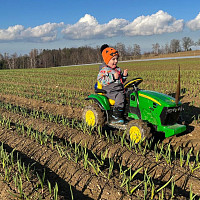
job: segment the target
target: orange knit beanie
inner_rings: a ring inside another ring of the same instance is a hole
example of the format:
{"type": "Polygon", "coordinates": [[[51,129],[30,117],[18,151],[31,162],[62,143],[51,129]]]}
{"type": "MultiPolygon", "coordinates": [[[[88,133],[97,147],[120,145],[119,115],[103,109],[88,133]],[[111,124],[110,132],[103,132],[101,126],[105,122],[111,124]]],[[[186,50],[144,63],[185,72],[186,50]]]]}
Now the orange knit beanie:
{"type": "Polygon", "coordinates": [[[105,63],[107,65],[111,58],[117,55],[119,56],[118,50],[117,52],[114,48],[108,47],[106,48],[102,51],[102,56],[105,63]]]}

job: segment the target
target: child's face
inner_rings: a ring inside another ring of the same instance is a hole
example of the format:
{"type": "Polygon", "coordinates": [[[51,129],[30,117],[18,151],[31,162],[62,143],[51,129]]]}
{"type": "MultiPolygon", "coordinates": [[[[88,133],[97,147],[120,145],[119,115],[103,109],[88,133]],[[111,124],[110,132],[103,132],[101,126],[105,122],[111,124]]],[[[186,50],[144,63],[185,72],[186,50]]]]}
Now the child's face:
{"type": "Polygon", "coordinates": [[[115,68],[117,66],[118,60],[118,55],[117,55],[113,57],[112,57],[108,63],[108,66],[112,68],[115,68]]]}

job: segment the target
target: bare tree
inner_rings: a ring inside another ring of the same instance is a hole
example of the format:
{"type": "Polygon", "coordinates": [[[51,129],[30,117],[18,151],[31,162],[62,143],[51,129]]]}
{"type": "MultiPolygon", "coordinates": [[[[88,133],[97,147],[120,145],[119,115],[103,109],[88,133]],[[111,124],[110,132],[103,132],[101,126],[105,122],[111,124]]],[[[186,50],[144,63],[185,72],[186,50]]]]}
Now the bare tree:
{"type": "Polygon", "coordinates": [[[12,60],[10,58],[9,53],[4,53],[4,58],[8,69],[12,69],[12,60]]]}
{"type": "Polygon", "coordinates": [[[200,46],[200,39],[196,42],[195,43],[196,48],[198,46],[200,46]]]}
{"type": "Polygon", "coordinates": [[[200,47],[200,38],[197,42],[197,46],[198,44],[200,47]]]}
{"type": "Polygon", "coordinates": [[[4,58],[2,54],[0,54],[0,60],[3,60],[4,58]]]}
{"type": "Polygon", "coordinates": [[[158,55],[159,54],[159,50],[160,46],[157,42],[156,44],[152,44],[153,53],[158,55]]]}
{"type": "Polygon", "coordinates": [[[126,52],[125,45],[121,43],[117,43],[116,47],[115,48],[119,51],[121,60],[123,60],[123,59],[126,54],[126,52]]]}
{"type": "Polygon", "coordinates": [[[194,43],[193,40],[189,37],[183,37],[182,40],[182,45],[184,50],[187,51],[188,51],[191,46],[195,44],[194,43]]]}
{"type": "Polygon", "coordinates": [[[133,53],[133,47],[132,46],[128,46],[126,49],[126,54],[127,56],[131,56],[133,53]]]}
{"type": "Polygon", "coordinates": [[[11,63],[11,67],[12,69],[16,69],[17,67],[17,56],[18,58],[17,53],[15,53],[11,55],[11,60],[10,58],[11,63]]]}
{"type": "Polygon", "coordinates": [[[181,50],[180,45],[180,40],[174,39],[172,39],[170,43],[170,48],[172,53],[175,53],[180,51],[181,50]]]}
{"type": "Polygon", "coordinates": [[[165,44],[165,46],[164,50],[165,54],[166,54],[170,53],[170,49],[169,44],[165,44]]]}
{"type": "Polygon", "coordinates": [[[38,50],[36,49],[32,49],[30,53],[29,52],[30,62],[30,66],[31,68],[35,68],[37,66],[37,62],[38,50]]]}
{"type": "Polygon", "coordinates": [[[133,56],[136,58],[140,58],[141,56],[141,52],[140,45],[136,44],[134,44],[133,52],[133,56]]]}

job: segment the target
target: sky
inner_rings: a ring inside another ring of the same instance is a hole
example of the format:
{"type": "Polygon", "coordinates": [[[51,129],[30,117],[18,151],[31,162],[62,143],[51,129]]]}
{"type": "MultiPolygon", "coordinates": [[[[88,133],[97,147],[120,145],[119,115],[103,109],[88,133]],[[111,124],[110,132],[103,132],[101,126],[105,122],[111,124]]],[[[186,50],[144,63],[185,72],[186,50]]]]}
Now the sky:
{"type": "Polygon", "coordinates": [[[11,55],[15,53],[19,55],[27,54],[33,49],[54,49],[87,46],[95,47],[104,44],[115,45],[122,42],[126,47],[132,47],[136,44],[140,45],[142,53],[143,52],[152,50],[152,44],[158,43],[161,46],[165,46],[165,44],[170,44],[171,39],[176,39],[180,40],[184,37],[189,37],[196,43],[200,38],[200,0],[194,0],[117,0],[115,1],[107,0],[26,0],[0,0],[0,54],[8,53],[11,55]]]}

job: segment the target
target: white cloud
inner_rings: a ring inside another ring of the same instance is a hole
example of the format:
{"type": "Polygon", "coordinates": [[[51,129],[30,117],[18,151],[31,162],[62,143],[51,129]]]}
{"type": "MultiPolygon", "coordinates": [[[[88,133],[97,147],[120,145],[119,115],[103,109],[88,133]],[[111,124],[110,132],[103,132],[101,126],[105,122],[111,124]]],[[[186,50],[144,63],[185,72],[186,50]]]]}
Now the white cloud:
{"type": "Polygon", "coordinates": [[[166,33],[179,32],[183,30],[184,24],[183,20],[177,20],[173,17],[167,13],[161,10],[154,14],[146,16],[142,16],[138,17],[132,22],[123,28],[124,33],[128,36],[143,35],[148,35],[161,34],[166,33]]]}
{"type": "Polygon", "coordinates": [[[25,29],[25,27],[21,25],[17,25],[10,27],[7,29],[0,29],[0,40],[3,41],[11,41],[24,40],[41,42],[45,42],[52,41],[56,39],[57,32],[57,28],[60,27],[61,27],[65,24],[62,22],[60,23],[47,23],[33,28],[29,27],[30,28],[25,29]]]}
{"type": "Polygon", "coordinates": [[[20,37],[20,33],[24,30],[24,27],[21,25],[14,25],[16,26],[11,26],[7,28],[9,29],[0,29],[0,40],[11,40],[18,39],[20,37]]]}
{"type": "Polygon", "coordinates": [[[52,41],[56,39],[57,32],[57,28],[61,27],[65,24],[62,22],[60,23],[47,23],[39,26],[33,27],[35,28],[30,28],[30,27],[23,31],[21,35],[22,35],[23,38],[38,38],[42,41],[46,42],[47,41],[52,41]]]}
{"type": "MultiPolygon", "coordinates": [[[[91,39],[108,38],[125,35],[127,36],[144,35],[148,35],[161,34],[166,33],[179,32],[183,30],[184,24],[183,20],[177,20],[173,17],[164,11],[161,10],[156,13],[151,15],[138,17],[131,22],[127,20],[115,18],[104,24],[99,24],[96,18],[88,14],[81,18],[78,22],[74,24],[64,25],[64,22],[58,23],[48,23],[34,27],[25,28],[23,25],[18,25],[12,26],[7,29],[0,29],[0,41],[21,41],[44,42],[55,41],[60,27],[64,27],[61,32],[66,39],[78,40],[83,39],[91,39]]],[[[196,20],[191,20],[187,25],[194,29],[200,28],[200,14],[194,19],[196,20]]]]}
{"type": "Polygon", "coordinates": [[[200,28],[200,12],[196,17],[196,18],[186,23],[187,27],[191,29],[193,31],[199,30],[200,28]]]}
{"type": "Polygon", "coordinates": [[[63,28],[62,32],[66,38],[71,39],[89,39],[96,38],[113,37],[119,35],[122,31],[121,29],[126,25],[128,24],[128,21],[124,19],[116,19],[116,18],[110,21],[106,24],[99,24],[97,20],[92,16],[88,14],[87,14],[82,18],[77,22],[77,23],[73,25],[68,25],[64,30],[63,28]]]}
{"type": "Polygon", "coordinates": [[[130,22],[124,19],[118,19],[116,18],[110,21],[106,24],[99,24],[97,20],[91,15],[87,14],[82,18],[74,25],[68,25],[62,32],[65,38],[70,39],[86,39],[99,38],[112,37],[122,35],[132,36],[139,35],[146,35],[161,34],[166,33],[179,32],[183,30],[184,24],[183,20],[177,20],[173,17],[164,11],[160,10],[155,14],[150,15],[152,16],[141,16],[130,22]]]}

